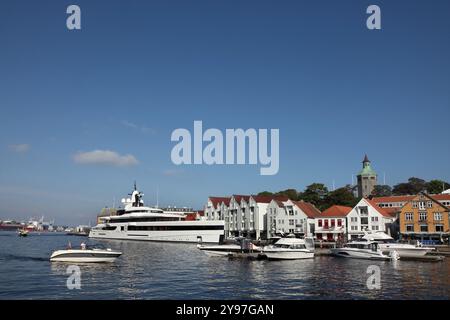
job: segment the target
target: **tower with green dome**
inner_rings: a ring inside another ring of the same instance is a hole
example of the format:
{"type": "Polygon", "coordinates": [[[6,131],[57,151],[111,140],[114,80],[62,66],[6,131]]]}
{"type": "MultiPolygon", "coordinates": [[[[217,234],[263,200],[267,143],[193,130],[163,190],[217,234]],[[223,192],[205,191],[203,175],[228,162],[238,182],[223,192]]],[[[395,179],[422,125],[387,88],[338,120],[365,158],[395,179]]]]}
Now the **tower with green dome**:
{"type": "Polygon", "coordinates": [[[372,169],[370,160],[368,158],[367,153],[362,163],[363,163],[363,168],[357,176],[358,196],[361,197],[368,197],[372,192],[374,188],[377,184],[377,176],[376,172],[372,169]]]}

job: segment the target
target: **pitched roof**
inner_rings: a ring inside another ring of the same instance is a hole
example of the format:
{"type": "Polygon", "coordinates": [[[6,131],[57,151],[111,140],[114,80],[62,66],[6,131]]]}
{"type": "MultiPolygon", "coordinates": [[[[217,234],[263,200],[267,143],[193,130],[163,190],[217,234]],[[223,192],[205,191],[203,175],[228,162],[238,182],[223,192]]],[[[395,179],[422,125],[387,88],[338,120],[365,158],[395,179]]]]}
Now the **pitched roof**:
{"type": "MultiPolygon", "coordinates": [[[[375,203],[379,203],[400,202],[407,202],[412,200],[417,196],[415,195],[407,195],[403,196],[397,196],[377,197],[373,197],[372,199],[375,203]]],[[[450,194],[437,194],[433,195],[428,195],[439,201],[445,200],[449,200],[450,202],[450,194]]]]}
{"type": "Polygon", "coordinates": [[[382,215],[386,217],[392,218],[391,217],[393,216],[384,208],[379,207],[377,203],[372,200],[368,199],[369,198],[364,198],[364,200],[368,203],[377,211],[382,215]]]}
{"type": "Polygon", "coordinates": [[[230,198],[228,197],[209,197],[209,199],[212,203],[214,208],[216,208],[223,202],[228,205],[229,205],[230,198]]]}
{"type": "Polygon", "coordinates": [[[402,207],[393,207],[389,208],[384,208],[382,209],[392,217],[396,217],[397,213],[401,212],[402,207]]]}
{"type": "Polygon", "coordinates": [[[270,195],[268,196],[252,196],[253,199],[258,203],[269,203],[273,200],[280,201],[287,201],[290,199],[286,196],[276,196],[270,195]]]}
{"type": "Polygon", "coordinates": [[[406,196],[395,196],[377,197],[373,197],[372,200],[374,202],[378,204],[378,203],[395,202],[407,202],[413,199],[416,196],[412,196],[408,195],[406,196]]]}
{"type": "Polygon", "coordinates": [[[249,195],[233,195],[233,197],[234,197],[236,201],[240,203],[243,200],[245,200],[247,203],[250,197],[249,195]]]}
{"type": "Polygon", "coordinates": [[[318,209],[312,204],[307,202],[301,201],[293,201],[293,203],[303,211],[309,218],[313,218],[317,217],[321,215],[321,211],[318,209]]]}
{"type": "Polygon", "coordinates": [[[343,217],[347,216],[349,212],[353,209],[352,207],[342,206],[337,205],[333,205],[333,206],[329,208],[322,212],[321,217],[343,217]]]}

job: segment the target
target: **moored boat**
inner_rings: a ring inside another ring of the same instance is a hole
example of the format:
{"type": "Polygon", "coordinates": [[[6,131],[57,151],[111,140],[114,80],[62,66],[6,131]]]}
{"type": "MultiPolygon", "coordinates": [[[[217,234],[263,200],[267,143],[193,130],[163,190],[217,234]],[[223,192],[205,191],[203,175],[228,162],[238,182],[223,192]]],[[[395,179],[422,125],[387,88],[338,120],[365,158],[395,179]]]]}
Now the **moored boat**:
{"type": "Polygon", "coordinates": [[[361,238],[365,240],[376,242],[383,253],[389,255],[398,254],[399,258],[418,258],[422,257],[436,249],[429,247],[423,247],[419,242],[415,245],[411,244],[399,243],[395,242],[393,238],[383,232],[365,232],[365,235],[361,238]]]}
{"type": "Polygon", "coordinates": [[[335,248],[331,249],[331,253],[337,256],[341,257],[359,259],[382,260],[390,260],[391,258],[390,256],[383,254],[379,247],[377,243],[372,241],[353,241],[346,244],[340,248],[335,248]]]}
{"type": "Polygon", "coordinates": [[[266,256],[270,260],[288,260],[307,259],[314,258],[314,243],[312,239],[308,243],[305,239],[293,238],[282,238],[274,244],[263,248],[262,255],[266,256]]]}
{"type": "Polygon", "coordinates": [[[201,237],[205,243],[219,243],[224,237],[225,221],[187,220],[185,214],[166,212],[158,208],[145,206],[142,199],[143,194],[137,190],[135,184],[135,190],[131,193],[131,198],[123,199],[124,209],[118,210],[115,215],[100,217],[99,224],[94,227],[90,230],[89,237],[99,239],[135,240],[144,241],[181,242],[197,242],[198,237],[201,237]]]}
{"type": "Polygon", "coordinates": [[[199,237],[200,242],[197,246],[199,250],[200,250],[209,256],[228,256],[239,253],[240,254],[255,253],[259,253],[263,250],[261,248],[254,245],[250,240],[243,238],[236,238],[234,243],[227,244],[213,245],[204,245],[201,243],[202,239],[199,237]]]}

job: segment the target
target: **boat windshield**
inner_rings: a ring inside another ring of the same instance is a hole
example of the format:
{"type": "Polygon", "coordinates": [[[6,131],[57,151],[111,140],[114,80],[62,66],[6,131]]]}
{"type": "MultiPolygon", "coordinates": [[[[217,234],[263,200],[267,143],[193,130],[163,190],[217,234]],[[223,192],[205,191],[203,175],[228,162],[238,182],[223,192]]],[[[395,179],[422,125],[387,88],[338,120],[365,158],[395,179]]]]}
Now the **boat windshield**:
{"type": "Polygon", "coordinates": [[[295,244],[291,245],[285,244],[276,244],[273,246],[277,248],[290,249],[306,249],[306,246],[303,244],[295,244]]]}
{"type": "Polygon", "coordinates": [[[377,243],[349,243],[346,245],[350,248],[371,250],[373,251],[377,251],[378,247],[377,243]]]}

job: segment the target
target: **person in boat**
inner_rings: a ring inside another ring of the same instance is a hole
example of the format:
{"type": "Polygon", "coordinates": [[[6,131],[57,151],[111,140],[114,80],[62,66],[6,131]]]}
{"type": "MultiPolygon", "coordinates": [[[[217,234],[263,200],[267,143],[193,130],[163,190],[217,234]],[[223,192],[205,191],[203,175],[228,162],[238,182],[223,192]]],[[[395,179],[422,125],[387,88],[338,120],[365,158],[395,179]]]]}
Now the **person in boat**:
{"type": "Polygon", "coordinates": [[[67,247],[68,250],[71,250],[72,248],[71,242],[69,240],[67,247]]]}
{"type": "Polygon", "coordinates": [[[86,250],[86,245],[83,241],[81,244],[81,250],[86,250]]]}

